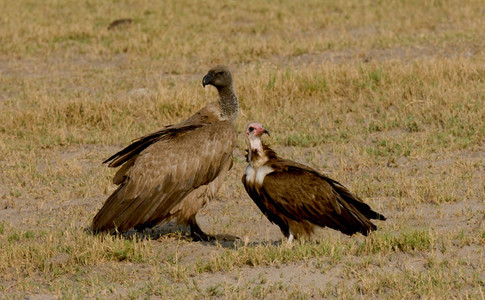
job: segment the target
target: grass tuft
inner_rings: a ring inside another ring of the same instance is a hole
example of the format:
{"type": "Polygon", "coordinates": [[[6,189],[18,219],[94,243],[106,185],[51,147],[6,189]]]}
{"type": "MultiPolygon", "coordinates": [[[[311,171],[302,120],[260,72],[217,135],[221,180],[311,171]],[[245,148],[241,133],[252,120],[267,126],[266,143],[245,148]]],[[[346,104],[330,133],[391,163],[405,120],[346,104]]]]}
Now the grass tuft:
{"type": "Polygon", "coordinates": [[[3,1],[0,31],[0,267],[0,294],[7,298],[35,298],[37,294],[65,298],[266,298],[483,298],[485,233],[483,228],[485,112],[485,47],[483,1],[379,1],[286,1],[192,2],[186,1],[45,1],[3,1]],[[197,216],[206,232],[237,235],[249,243],[227,249],[209,244],[188,242],[177,236],[162,236],[158,240],[89,235],[83,230],[114,188],[111,181],[115,171],[100,163],[134,139],[184,119],[218,96],[214,87],[201,88],[202,75],[215,64],[225,64],[232,68],[242,111],[235,125],[239,131],[250,121],[260,121],[273,134],[266,139],[281,156],[307,164],[344,184],[389,219],[385,222],[377,221],[379,230],[365,238],[358,235],[349,238],[327,229],[318,231],[312,240],[289,247],[276,243],[282,234],[262,216],[239,183],[245,167],[243,138],[239,138],[233,166],[219,194],[197,216]],[[108,31],[108,24],[120,18],[132,18],[131,24],[108,31]]]}

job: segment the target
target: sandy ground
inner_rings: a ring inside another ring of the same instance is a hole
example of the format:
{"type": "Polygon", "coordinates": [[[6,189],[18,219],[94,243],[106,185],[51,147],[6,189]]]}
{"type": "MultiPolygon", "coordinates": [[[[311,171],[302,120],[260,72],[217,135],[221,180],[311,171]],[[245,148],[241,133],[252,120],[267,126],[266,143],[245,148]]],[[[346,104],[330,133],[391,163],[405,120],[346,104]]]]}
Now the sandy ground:
{"type": "MultiPolygon", "coordinates": [[[[181,289],[198,289],[203,292],[209,290],[216,295],[222,296],[224,291],[235,286],[252,292],[255,288],[271,290],[286,287],[296,287],[317,298],[321,296],[321,290],[350,287],[357,283],[363,266],[367,274],[379,274],[384,271],[391,276],[409,272],[426,272],[430,258],[437,263],[457,260],[466,261],[465,269],[471,271],[482,268],[484,250],[482,246],[477,244],[464,245],[452,243],[444,253],[440,251],[403,253],[397,252],[379,258],[377,263],[369,263],[359,256],[349,256],[343,261],[333,261],[324,257],[314,258],[271,266],[242,267],[230,272],[205,273],[191,279],[191,285],[175,284],[181,289]],[[357,266],[354,271],[351,266],[357,266]]],[[[244,163],[238,163],[232,171],[224,187],[223,195],[202,209],[197,217],[202,229],[209,233],[237,235],[242,239],[235,242],[222,240],[219,244],[204,242],[193,242],[170,232],[184,229],[170,224],[145,233],[153,239],[152,244],[168,253],[176,253],[180,264],[185,265],[195,264],[199,260],[210,259],[221,254],[227,249],[234,249],[245,243],[256,245],[260,243],[272,243],[286,247],[278,228],[266,220],[244,192],[239,180],[244,163]]],[[[420,204],[405,208],[401,205],[396,204],[392,198],[366,199],[370,204],[389,218],[386,222],[377,222],[381,228],[393,228],[398,233],[401,229],[395,224],[404,224],[408,228],[426,228],[438,234],[453,235],[463,232],[465,234],[485,229],[483,199],[471,198],[456,202],[436,204],[420,204]]],[[[16,199],[15,208],[5,201],[1,200],[0,220],[6,220],[17,228],[34,229],[41,223],[48,230],[58,229],[65,225],[63,221],[74,214],[81,216],[76,218],[78,226],[86,226],[89,221],[105,200],[104,196],[83,199],[61,199],[39,204],[36,199],[26,198],[16,199]]],[[[477,170],[475,188],[480,189],[484,176],[483,161],[485,151],[462,151],[443,157],[434,157],[422,160],[400,159],[391,168],[397,174],[414,170],[419,173],[422,169],[446,168],[458,160],[464,163],[483,165],[477,170]]],[[[94,168],[89,161],[82,159],[97,151],[111,152],[117,148],[83,147],[62,150],[59,154],[65,158],[78,160],[83,167],[94,168]]],[[[126,263],[117,266],[125,272],[130,272],[139,280],[151,276],[151,269],[141,264],[126,263]]],[[[339,233],[329,229],[321,229],[315,235],[313,240],[338,239],[354,239],[362,241],[364,237],[360,236],[346,237],[339,233]]],[[[328,155],[320,159],[327,161],[328,171],[337,166],[338,160],[328,155]]],[[[49,294],[33,294],[27,299],[49,299],[49,294]]],[[[119,293],[124,294],[124,286],[119,286],[119,293]]],[[[281,154],[292,150],[281,148],[281,154]]],[[[103,266],[94,271],[103,273],[103,266]]],[[[485,280],[485,274],[481,273],[481,281],[485,280]]],[[[60,262],[67,258],[57,257],[60,262]]],[[[356,163],[349,160],[348,166],[356,163]]]]}
{"type": "MultiPolygon", "coordinates": [[[[467,276],[475,270],[483,270],[484,252],[482,245],[475,243],[452,243],[447,246],[446,251],[434,250],[430,252],[395,252],[378,258],[376,262],[367,262],[365,258],[350,255],[343,261],[336,261],[322,257],[266,266],[245,266],[229,272],[203,273],[192,279],[190,284],[173,283],[179,289],[211,290],[213,295],[223,297],[223,291],[236,287],[253,291],[257,288],[267,290],[296,287],[317,298],[323,296],[338,296],[338,293],[322,295],[321,290],[331,291],[340,288],[350,287],[362,281],[361,275],[364,271],[367,278],[384,272],[390,276],[411,272],[425,272],[429,267],[430,259],[438,264],[450,261],[462,262],[460,269],[467,276]]],[[[428,203],[401,203],[394,197],[365,199],[371,206],[389,218],[386,222],[376,222],[382,230],[398,232],[406,228],[425,228],[437,235],[466,235],[485,230],[484,199],[476,197],[483,188],[485,173],[485,145],[477,150],[465,150],[421,158],[401,157],[375,170],[367,170],[351,157],[346,158],[344,167],[339,155],[330,149],[300,149],[297,155],[292,147],[275,147],[280,154],[304,162],[305,153],[318,153],[313,162],[317,166],[326,166],[319,169],[333,177],[334,171],[345,167],[350,173],[355,167],[357,176],[389,171],[397,176],[418,176],[432,172],[445,172],[454,168],[473,165],[472,185],[454,192],[454,201],[436,204],[428,203]]],[[[254,245],[269,243],[286,246],[279,229],[265,218],[246,194],[240,182],[244,166],[242,149],[236,149],[236,161],[218,198],[207,205],[197,216],[202,229],[209,233],[239,236],[239,241],[220,241],[220,243],[194,242],[170,232],[178,229],[170,224],[146,233],[153,239],[153,246],[169,253],[176,253],[180,264],[191,265],[198,261],[215,257],[228,249],[235,249],[245,244],[254,245]]],[[[37,229],[40,225],[48,231],[68,226],[65,220],[70,219],[79,227],[86,227],[107,196],[101,190],[96,197],[42,200],[28,193],[13,200],[7,199],[8,187],[0,187],[0,220],[7,220],[13,227],[21,229],[37,229]]],[[[83,58],[68,63],[47,58],[45,65],[23,61],[0,62],[0,69],[3,75],[20,77],[41,76],[47,72],[56,72],[57,76],[69,76],[71,68],[91,66],[97,68],[117,68],[126,58],[120,54],[107,63],[83,58]]],[[[37,168],[55,168],[65,163],[75,163],[85,170],[92,170],[92,176],[96,176],[101,161],[92,159],[100,153],[110,154],[120,150],[121,146],[91,146],[81,145],[53,151],[47,148],[37,168]]],[[[447,55],[428,49],[392,49],[380,52],[361,53],[345,52],[269,59],[282,64],[318,63],[323,60],[337,62],[346,59],[359,57],[364,61],[373,60],[411,59],[436,55],[447,55]]],[[[129,272],[141,284],[145,278],[152,276],[152,270],[144,264],[124,263],[117,266],[122,272],[129,272]]],[[[316,230],[313,241],[332,239],[354,239],[361,241],[365,238],[359,235],[348,237],[329,229],[316,230]]],[[[153,74],[153,78],[144,78],[147,89],[156,90],[156,79],[165,74],[153,74]]],[[[380,135],[400,136],[400,131],[377,133],[362,142],[369,144],[380,135]]],[[[47,299],[52,296],[45,293],[32,294],[26,299],[47,299]]],[[[10,97],[19,91],[12,90],[7,92],[0,92],[0,100],[10,97]]],[[[109,264],[89,271],[103,273],[103,268],[113,267],[109,264]]],[[[177,76],[191,80],[200,74],[190,74],[177,76]]],[[[465,285],[459,295],[466,295],[468,289],[474,289],[465,285]]],[[[77,89],[93,89],[92,87],[72,86],[73,92],[77,89]]],[[[485,283],[485,273],[481,272],[479,280],[485,283]]],[[[124,295],[124,287],[120,284],[118,293],[124,295]]],[[[8,290],[16,290],[12,281],[12,287],[4,283],[8,290]]],[[[393,293],[384,289],[380,293],[384,295],[393,293]]],[[[1,163],[8,163],[6,158],[0,158],[1,163]]],[[[146,91],[139,90],[132,92],[142,94],[146,91]]],[[[63,262],[64,257],[53,258],[63,262]]],[[[474,55],[467,52],[459,55],[474,55]]],[[[444,181],[437,184],[448,184],[444,181]]]]}

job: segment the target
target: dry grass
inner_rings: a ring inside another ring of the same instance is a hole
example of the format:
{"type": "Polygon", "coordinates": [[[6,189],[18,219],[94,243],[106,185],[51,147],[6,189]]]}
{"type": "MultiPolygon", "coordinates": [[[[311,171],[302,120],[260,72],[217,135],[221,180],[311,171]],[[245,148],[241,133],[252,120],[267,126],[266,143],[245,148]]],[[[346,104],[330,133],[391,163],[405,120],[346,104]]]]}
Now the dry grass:
{"type": "Polygon", "coordinates": [[[235,2],[207,1],[196,3],[187,1],[157,2],[141,1],[83,1],[1,1],[0,64],[0,298],[20,298],[31,295],[66,297],[159,298],[321,298],[484,298],[485,194],[485,29],[484,9],[481,1],[305,1],[235,2]],[[319,230],[313,240],[290,247],[279,244],[281,233],[259,213],[239,183],[245,164],[243,138],[239,142],[234,166],[218,198],[200,213],[199,219],[206,232],[239,235],[241,242],[218,245],[193,243],[172,234],[146,239],[87,235],[83,230],[112,189],[112,171],[99,163],[132,139],[184,118],[217,96],[214,89],[200,87],[203,73],[217,62],[232,66],[242,109],[238,129],[251,120],[260,121],[273,133],[269,141],[282,156],[306,163],[341,181],[390,219],[378,224],[381,229],[367,238],[361,236],[347,237],[329,230],[319,230]],[[106,30],[111,20],[130,16],[134,23],[118,29],[106,30]]]}

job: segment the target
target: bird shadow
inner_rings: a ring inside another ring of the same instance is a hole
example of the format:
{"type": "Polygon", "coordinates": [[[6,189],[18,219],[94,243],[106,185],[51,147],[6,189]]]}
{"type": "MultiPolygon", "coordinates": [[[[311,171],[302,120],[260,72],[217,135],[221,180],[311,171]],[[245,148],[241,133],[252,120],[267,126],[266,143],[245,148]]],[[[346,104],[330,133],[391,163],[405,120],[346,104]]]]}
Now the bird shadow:
{"type": "MultiPolygon", "coordinates": [[[[196,242],[206,246],[221,247],[225,249],[238,249],[244,247],[269,246],[282,246],[282,240],[268,241],[258,241],[250,242],[246,240],[243,240],[236,236],[228,234],[222,234],[208,235],[210,240],[194,240],[190,235],[190,228],[187,226],[177,224],[173,222],[168,223],[149,229],[138,230],[132,229],[123,233],[114,233],[113,235],[121,237],[128,240],[135,240],[139,241],[146,240],[156,240],[164,238],[174,238],[191,242],[196,242]]],[[[89,232],[88,227],[84,231],[89,232]]]]}
{"type": "Polygon", "coordinates": [[[210,236],[215,239],[208,241],[200,241],[204,245],[221,247],[225,249],[230,249],[237,250],[241,248],[248,247],[250,248],[260,246],[282,246],[282,240],[270,241],[256,241],[252,242],[244,241],[237,237],[231,235],[221,234],[210,236]]]}

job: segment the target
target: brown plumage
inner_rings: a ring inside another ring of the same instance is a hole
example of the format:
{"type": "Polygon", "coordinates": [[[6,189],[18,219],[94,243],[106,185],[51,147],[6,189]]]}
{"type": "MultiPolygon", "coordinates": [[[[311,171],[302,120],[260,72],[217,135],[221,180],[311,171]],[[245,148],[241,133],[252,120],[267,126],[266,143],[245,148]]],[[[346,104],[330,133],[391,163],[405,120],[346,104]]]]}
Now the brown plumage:
{"type": "Polygon", "coordinates": [[[354,195],[340,183],[321,174],[317,171],[307,166],[281,158],[271,149],[261,142],[261,135],[267,132],[260,123],[253,123],[248,125],[245,134],[248,147],[247,159],[249,163],[243,176],[242,181],[249,195],[269,220],[279,226],[282,232],[290,241],[302,235],[309,236],[313,231],[314,226],[330,227],[349,235],[359,232],[365,235],[377,228],[369,219],[386,220],[384,216],[374,211],[358,197],[354,195]]]}
{"type": "Polygon", "coordinates": [[[232,166],[232,157],[237,135],[233,124],[238,114],[238,101],[230,71],[222,66],[217,66],[209,71],[203,79],[203,85],[212,85],[217,88],[219,95],[219,102],[210,103],[188,119],[178,124],[166,126],[159,131],[140,138],[105,161],[111,167],[121,166],[114,177],[113,182],[119,186],[107,200],[94,218],[92,224],[92,232],[124,232],[133,228],[138,229],[149,228],[169,219],[174,219],[181,224],[190,225],[192,238],[206,240],[210,238],[199,228],[195,217],[197,212],[218,190],[225,174],[232,166]]]}

